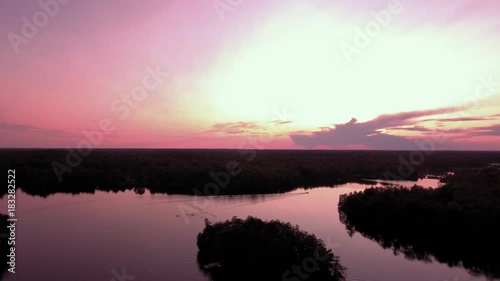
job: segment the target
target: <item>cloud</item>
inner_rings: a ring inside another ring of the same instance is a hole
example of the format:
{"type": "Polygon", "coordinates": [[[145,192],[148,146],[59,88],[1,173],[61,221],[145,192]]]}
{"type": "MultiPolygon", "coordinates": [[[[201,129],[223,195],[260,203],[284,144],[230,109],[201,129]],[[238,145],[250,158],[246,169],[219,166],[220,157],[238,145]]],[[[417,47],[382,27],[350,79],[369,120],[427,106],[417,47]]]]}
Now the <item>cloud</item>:
{"type": "Polygon", "coordinates": [[[422,126],[413,126],[411,127],[397,127],[387,128],[387,130],[398,130],[409,131],[426,132],[431,131],[433,130],[422,126]]]}
{"type": "Polygon", "coordinates": [[[217,123],[213,125],[211,129],[204,132],[205,133],[216,133],[233,134],[237,134],[248,133],[253,130],[257,129],[261,126],[254,122],[229,122],[225,123],[217,123]]]}
{"type": "Polygon", "coordinates": [[[292,123],[292,121],[286,120],[275,120],[267,122],[235,122],[217,123],[212,126],[212,128],[203,132],[207,134],[214,133],[220,133],[230,135],[240,134],[255,135],[263,132],[273,128],[276,126],[281,126],[286,125],[292,123]]]}
{"type": "Polygon", "coordinates": [[[274,121],[271,122],[278,125],[283,125],[292,123],[294,121],[288,120],[276,120],[274,121]]]}
{"type": "MultiPolygon", "coordinates": [[[[493,118],[489,117],[461,117],[457,118],[439,118],[422,120],[422,122],[434,121],[441,122],[459,122],[476,121],[480,121],[493,120],[493,118]]],[[[495,116],[497,115],[493,115],[493,117],[495,116]]]]}
{"type": "MultiPolygon", "coordinates": [[[[414,123],[413,119],[428,116],[438,115],[457,111],[457,108],[443,108],[431,110],[406,112],[386,115],[382,115],[372,120],[365,122],[358,122],[356,118],[353,118],[348,122],[344,124],[337,124],[330,128],[312,132],[308,134],[300,133],[295,133],[290,135],[293,142],[298,145],[305,147],[327,146],[332,147],[338,147],[348,145],[357,146],[361,146],[367,149],[386,149],[393,150],[414,149],[415,145],[413,139],[401,136],[391,135],[383,132],[383,129],[408,125],[412,125],[414,123]]],[[[425,128],[413,126],[414,127],[402,127],[408,130],[425,130],[425,128]]]]}
{"type": "Polygon", "coordinates": [[[467,135],[472,136],[500,136],[500,125],[496,124],[498,125],[494,125],[483,127],[478,127],[470,129],[467,135]]]}
{"type": "Polygon", "coordinates": [[[7,133],[14,133],[25,132],[34,133],[38,135],[42,135],[52,137],[74,137],[78,135],[76,134],[59,130],[47,129],[39,127],[27,125],[10,123],[2,122],[0,122],[0,130],[5,130],[9,132],[7,133]]]}

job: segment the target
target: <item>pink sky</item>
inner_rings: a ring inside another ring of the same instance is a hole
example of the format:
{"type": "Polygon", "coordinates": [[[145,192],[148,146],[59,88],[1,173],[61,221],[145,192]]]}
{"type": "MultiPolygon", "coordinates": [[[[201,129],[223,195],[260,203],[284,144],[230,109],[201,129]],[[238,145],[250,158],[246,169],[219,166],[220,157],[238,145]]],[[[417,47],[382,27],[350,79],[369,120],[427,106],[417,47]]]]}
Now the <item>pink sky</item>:
{"type": "Polygon", "coordinates": [[[96,147],[195,148],[392,149],[415,149],[415,143],[443,136],[436,149],[479,150],[500,150],[500,13],[500,1],[454,1],[406,0],[395,3],[388,1],[277,0],[153,1],[41,0],[48,7],[48,12],[36,1],[3,1],[0,5],[1,59],[0,148],[74,147],[87,138],[83,132],[98,132],[101,120],[108,120],[115,130],[106,133],[96,147]],[[371,24],[380,28],[367,37],[370,43],[362,46],[355,40],[371,24]],[[26,21],[35,24],[36,32],[26,33],[26,21]],[[147,87],[141,98],[128,100],[132,92],[138,94],[147,87]],[[389,15],[385,22],[376,22],[377,16],[389,15]]]}

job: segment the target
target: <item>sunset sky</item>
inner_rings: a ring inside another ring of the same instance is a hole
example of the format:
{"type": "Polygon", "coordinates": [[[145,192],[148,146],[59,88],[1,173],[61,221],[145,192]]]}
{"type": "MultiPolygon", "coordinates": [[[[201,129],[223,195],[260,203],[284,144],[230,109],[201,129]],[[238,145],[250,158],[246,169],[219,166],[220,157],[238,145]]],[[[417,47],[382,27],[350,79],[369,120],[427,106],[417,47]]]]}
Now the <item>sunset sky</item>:
{"type": "Polygon", "coordinates": [[[500,150],[500,0],[441,1],[431,0],[372,1],[350,0],[219,0],[144,0],[59,0],[25,1],[5,0],[0,3],[1,58],[0,147],[45,148],[72,147],[101,129],[103,121],[114,130],[105,132],[96,147],[165,148],[252,148],[251,142],[265,149],[416,149],[416,143],[434,142],[437,149],[464,150],[500,150]]]}

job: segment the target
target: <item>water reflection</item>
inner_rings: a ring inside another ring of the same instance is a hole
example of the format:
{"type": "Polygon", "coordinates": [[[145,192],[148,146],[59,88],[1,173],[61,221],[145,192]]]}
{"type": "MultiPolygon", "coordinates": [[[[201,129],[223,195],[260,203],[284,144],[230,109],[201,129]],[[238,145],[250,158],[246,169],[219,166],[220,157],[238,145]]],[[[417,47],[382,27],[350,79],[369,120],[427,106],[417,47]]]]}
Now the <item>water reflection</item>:
{"type": "MultiPolygon", "coordinates": [[[[215,221],[224,221],[236,216],[242,218],[251,216],[266,220],[278,220],[291,223],[325,241],[327,249],[332,249],[347,269],[346,274],[348,280],[391,281],[452,280],[456,277],[460,280],[485,281],[483,277],[472,277],[463,269],[451,268],[439,263],[427,264],[392,255],[391,251],[384,250],[376,243],[357,234],[349,236],[339,218],[337,207],[339,195],[354,191],[364,190],[368,185],[347,184],[332,188],[299,189],[291,193],[263,195],[218,196],[203,198],[207,203],[203,213],[196,213],[187,224],[180,215],[179,207],[183,204],[192,204],[194,198],[190,196],[152,193],[147,189],[142,195],[131,190],[120,192],[109,192],[97,191],[93,194],[83,193],[76,195],[58,193],[45,198],[29,195],[19,190],[16,195],[19,223],[16,235],[17,241],[16,253],[19,257],[19,272],[4,275],[3,281],[32,280],[70,280],[75,281],[110,280],[110,270],[126,267],[127,273],[136,276],[136,280],[175,280],[206,281],[210,279],[199,270],[197,258],[197,236],[205,227],[205,217],[215,221]]],[[[0,205],[7,206],[6,197],[0,200],[0,205]]]]}
{"type": "Polygon", "coordinates": [[[369,188],[361,192],[341,196],[339,202],[340,221],[344,224],[351,236],[357,232],[376,242],[385,249],[390,249],[396,254],[400,254],[410,260],[418,260],[426,262],[437,261],[452,266],[466,268],[472,276],[485,276],[489,278],[500,278],[500,245],[498,241],[500,233],[500,195],[498,188],[500,181],[500,171],[484,169],[463,172],[448,179],[447,184],[435,189],[418,187],[369,188]]]}
{"type": "MultiPolygon", "coordinates": [[[[403,255],[406,259],[423,261],[429,263],[435,261],[446,264],[451,267],[460,267],[464,268],[474,277],[485,276],[490,280],[495,280],[500,278],[500,262],[498,258],[498,252],[493,252],[486,246],[479,246],[472,251],[467,244],[477,244],[473,241],[465,240],[461,242],[455,241],[440,241],[438,242],[433,238],[426,235],[402,235],[400,234],[396,236],[388,231],[378,231],[373,228],[361,226],[354,227],[345,216],[341,216],[342,223],[345,224],[349,234],[351,236],[358,232],[363,236],[377,242],[382,248],[391,250],[396,255],[403,255]],[[460,244],[468,246],[462,248],[460,244]]],[[[455,238],[450,237],[450,240],[455,238]]]]}

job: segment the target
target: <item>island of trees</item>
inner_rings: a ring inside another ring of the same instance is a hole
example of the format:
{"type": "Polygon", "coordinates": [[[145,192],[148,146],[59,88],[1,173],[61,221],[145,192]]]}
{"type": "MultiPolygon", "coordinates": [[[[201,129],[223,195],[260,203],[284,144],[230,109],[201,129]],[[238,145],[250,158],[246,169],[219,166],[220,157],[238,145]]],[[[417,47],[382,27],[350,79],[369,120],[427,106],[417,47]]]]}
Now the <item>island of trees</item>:
{"type": "Polygon", "coordinates": [[[248,281],[260,280],[267,281],[275,280],[292,281],[306,280],[315,281],[330,281],[345,280],[344,273],[345,269],[340,263],[339,259],[331,250],[326,248],[324,242],[313,235],[303,231],[296,226],[276,220],[270,221],[263,221],[257,218],[249,217],[244,220],[236,218],[223,222],[213,223],[206,221],[205,229],[197,236],[197,244],[199,249],[198,260],[201,270],[211,277],[215,281],[237,280],[248,281]]]}
{"type": "Polygon", "coordinates": [[[399,187],[369,188],[363,191],[341,196],[338,206],[342,221],[351,234],[358,232],[364,236],[376,241],[383,247],[392,249],[395,254],[403,254],[406,258],[430,261],[434,259],[452,266],[462,266],[474,275],[484,275],[490,278],[500,278],[500,194],[500,170],[494,167],[481,169],[466,169],[443,179],[445,185],[435,189],[419,187],[407,188],[399,187]]]}

